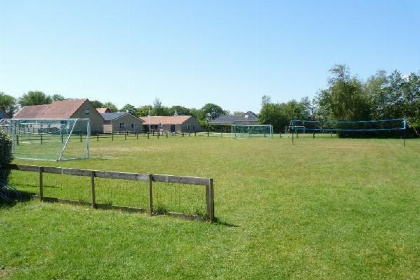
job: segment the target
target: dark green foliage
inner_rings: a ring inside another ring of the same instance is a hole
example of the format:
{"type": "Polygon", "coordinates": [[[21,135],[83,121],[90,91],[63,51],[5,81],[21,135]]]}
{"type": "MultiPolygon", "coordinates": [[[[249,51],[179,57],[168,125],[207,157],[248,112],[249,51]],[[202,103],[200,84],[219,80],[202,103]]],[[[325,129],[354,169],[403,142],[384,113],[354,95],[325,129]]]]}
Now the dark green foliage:
{"type": "Polygon", "coordinates": [[[132,105],[130,104],[126,104],[121,110],[121,111],[130,113],[131,115],[136,116],[138,115],[137,109],[132,105]]]}
{"type": "Polygon", "coordinates": [[[14,97],[3,93],[4,92],[0,92],[0,109],[3,109],[9,117],[13,117],[18,108],[16,100],[14,97]]]}
{"type": "Polygon", "coordinates": [[[420,76],[414,73],[407,75],[402,75],[399,71],[395,71],[388,75],[385,71],[381,70],[371,77],[365,82],[360,81],[357,77],[351,77],[349,69],[346,65],[337,65],[330,70],[332,76],[329,80],[329,87],[318,92],[317,97],[317,119],[322,120],[332,120],[349,121],[405,118],[414,126],[420,126],[420,76]]]}
{"type": "Polygon", "coordinates": [[[1,181],[6,181],[7,183],[8,176],[10,172],[1,168],[12,162],[13,158],[12,149],[12,141],[8,135],[2,131],[0,131],[0,188],[1,186],[1,181]]]}
{"type": "Polygon", "coordinates": [[[321,91],[318,96],[319,106],[322,107],[322,111],[324,115],[318,116],[322,118],[352,121],[365,120],[369,119],[370,111],[370,105],[366,93],[363,89],[362,83],[355,77],[351,77],[348,67],[344,65],[337,65],[329,71],[334,75],[329,80],[329,88],[321,91]]]}
{"type": "Polygon", "coordinates": [[[26,106],[39,105],[48,104],[52,103],[53,100],[51,96],[49,96],[44,93],[40,91],[30,91],[26,94],[25,94],[20,98],[19,99],[19,103],[22,107],[26,106]]]}
{"type": "Polygon", "coordinates": [[[298,102],[296,100],[292,100],[286,103],[269,103],[271,98],[264,96],[262,101],[263,106],[259,115],[259,120],[261,124],[269,124],[273,125],[273,129],[275,133],[284,131],[285,126],[289,126],[291,119],[308,119],[311,117],[310,108],[311,105],[307,97],[298,102]]]}

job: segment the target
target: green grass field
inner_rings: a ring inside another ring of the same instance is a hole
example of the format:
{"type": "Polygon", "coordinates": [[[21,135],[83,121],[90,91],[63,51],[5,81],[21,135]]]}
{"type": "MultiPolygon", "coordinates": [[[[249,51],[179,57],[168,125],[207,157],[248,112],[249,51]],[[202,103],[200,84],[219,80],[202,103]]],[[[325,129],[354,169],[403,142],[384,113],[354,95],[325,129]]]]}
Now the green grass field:
{"type": "MultiPolygon", "coordinates": [[[[35,201],[21,202],[0,208],[0,279],[420,279],[420,140],[408,140],[405,149],[402,140],[390,139],[348,139],[299,137],[292,146],[291,138],[277,136],[273,139],[236,139],[217,137],[191,137],[147,138],[113,141],[106,139],[91,142],[91,160],[59,162],[39,162],[16,160],[15,163],[132,172],[207,177],[214,179],[215,195],[215,214],[219,222],[214,224],[162,216],[150,217],[146,214],[132,214],[116,211],[95,210],[87,207],[46,203],[35,201]]],[[[12,174],[11,182],[16,188],[27,191],[36,190],[36,175],[22,172],[12,174]]],[[[79,185],[83,182],[51,177],[47,190],[53,195],[63,189],[63,185],[79,185]]],[[[128,191],[134,187],[115,181],[115,186],[102,182],[104,188],[121,188],[128,191]]],[[[113,196],[102,200],[117,199],[124,203],[126,198],[113,196]]]]}

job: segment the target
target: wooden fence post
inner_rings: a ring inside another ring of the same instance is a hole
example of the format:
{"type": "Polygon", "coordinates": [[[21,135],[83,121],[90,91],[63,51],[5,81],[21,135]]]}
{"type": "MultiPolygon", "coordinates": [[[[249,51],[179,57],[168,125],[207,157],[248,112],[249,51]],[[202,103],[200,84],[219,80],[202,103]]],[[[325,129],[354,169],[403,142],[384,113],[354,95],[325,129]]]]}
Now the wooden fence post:
{"type": "Polygon", "coordinates": [[[96,208],[96,197],[95,180],[95,171],[91,171],[91,183],[92,199],[92,208],[96,208]]]}
{"type": "Polygon", "coordinates": [[[206,198],[207,210],[207,214],[209,218],[209,219],[212,223],[214,220],[214,194],[213,179],[209,179],[208,185],[206,187],[206,198]]]}
{"type": "Polygon", "coordinates": [[[153,215],[153,190],[152,186],[153,176],[152,174],[149,174],[149,214],[150,216],[153,215]]]}
{"type": "Polygon", "coordinates": [[[43,193],[43,168],[41,165],[39,168],[39,196],[41,201],[42,201],[44,196],[43,193]]]}

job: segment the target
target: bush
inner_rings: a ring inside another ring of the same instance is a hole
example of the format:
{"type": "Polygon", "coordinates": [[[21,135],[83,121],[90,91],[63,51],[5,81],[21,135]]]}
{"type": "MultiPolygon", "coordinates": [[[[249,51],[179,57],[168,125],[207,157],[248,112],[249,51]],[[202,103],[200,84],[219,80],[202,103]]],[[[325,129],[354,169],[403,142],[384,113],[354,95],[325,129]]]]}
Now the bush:
{"type": "Polygon", "coordinates": [[[12,141],[10,137],[5,133],[2,131],[0,131],[0,184],[2,180],[3,181],[7,182],[7,181],[10,171],[8,170],[2,168],[8,165],[8,164],[12,162],[13,158],[12,149],[12,141]]]}

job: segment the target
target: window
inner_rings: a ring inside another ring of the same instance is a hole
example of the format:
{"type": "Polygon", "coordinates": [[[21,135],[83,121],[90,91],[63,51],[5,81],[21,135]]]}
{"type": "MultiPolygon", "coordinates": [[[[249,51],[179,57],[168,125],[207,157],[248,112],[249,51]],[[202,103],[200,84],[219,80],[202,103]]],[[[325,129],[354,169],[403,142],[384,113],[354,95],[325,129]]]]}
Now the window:
{"type": "Polygon", "coordinates": [[[90,114],[90,110],[88,107],[87,109],[85,109],[84,113],[86,114],[84,115],[89,115],[90,114]]]}
{"type": "Polygon", "coordinates": [[[121,123],[119,123],[119,127],[120,129],[124,129],[125,125],[123,122],[121,123]]]}

